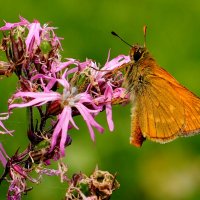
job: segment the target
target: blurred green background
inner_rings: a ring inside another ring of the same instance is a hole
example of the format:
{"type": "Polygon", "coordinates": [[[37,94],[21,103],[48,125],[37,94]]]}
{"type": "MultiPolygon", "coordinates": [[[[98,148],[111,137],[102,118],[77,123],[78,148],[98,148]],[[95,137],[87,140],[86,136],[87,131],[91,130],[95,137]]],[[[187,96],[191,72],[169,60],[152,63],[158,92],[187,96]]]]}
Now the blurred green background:
{"type": "MultiPolygon", "coordinates": [[[[167,70],[189,89],[199,95],[200,76],[200,2],[196,0],[187,1],[175,0],[145,0],[141,1],[131,0],[103,0],[99,1],[87,0],[83,1],[77,0],[60,0],[54,1],[22,0],[14,1],[1,1],[0,12],[1,26],[4,20],[17,23],[19,14],[31,21],[37,18],[41,23],[52,22],[52,26],[60,27],[56,32],[60,37],[64,37],[63,46],[64,50],[63,57],[73,57],[83,61],[87,58],[92,58],[103,65],[107,58],[108,51],[111,47],[111,58],[121,54],[128,54],[130,48],[109,34],[113,29],[130,43],[138,43],[143,44],[143,34],[142,29],[145,23],[148,27],[147,32],[147,46],[159,64],[167,70]]],[[[120,189],[114,193],[112,199],[142,200],[192,200],[200,199],[200,136],[179,139],[164,145],[146,141],[141,149],[137,149],[129,144],[130,128],[130,105],[126,106],[115,106],[113,110],[113,116],[115,124],[115,131],[111,133],[106,129],[103,135],[96,133],[96,143],[91,141],[87,128],[80,117],[75,118],[80,130],[71,132],[73,142],[66,152],[66,162],[69,168],[69,175],[80,171],[89,175],[98,164],[100,169],[109,171],[117,174],[117,178],[121,185],[120,189]]],[[[1,141],[9,155],[13,154],[18,147],[22,149],[28,144],[25,139],[26,125],[26,113],[17,110],[7,124],[10,129],[17,129],[13,137],[1,136],[1,141]]],[[[40,185],[34,187],[23,199],[63,199],[65,192],[66,184],[59,184],[59,178],[45,177],[40,185]]],[[[6,100],[15,89],[14,79],[2,79],[0,83],[0,112],[5,111],[6,100]]],[[[4,182],[0,187],[0,199],[5,199],[7,186],[4,182]]],[[[106,128],[107,126],[104,112],[97,119],[106,128]]],[[[3,169],[0,165],[0,173],[3,169]]]]}

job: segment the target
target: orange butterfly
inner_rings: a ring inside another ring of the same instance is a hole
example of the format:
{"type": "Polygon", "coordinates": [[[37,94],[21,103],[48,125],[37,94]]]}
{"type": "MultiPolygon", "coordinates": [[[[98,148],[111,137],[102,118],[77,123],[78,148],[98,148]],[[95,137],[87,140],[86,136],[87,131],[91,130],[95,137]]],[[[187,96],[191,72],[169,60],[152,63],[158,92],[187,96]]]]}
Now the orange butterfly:
{"type": "MultiPolygon", "coordinates": [[[[170,74],[158,65],[145,46],[133,45],[135,46],[131,46],[130,54],[131,62],[121,67],[125,69],[126,72],[125,77],[124,86],[131,95],[131,101],[133,105],[131,118],[131,132],[130,143],[138,147],[140,147],[146,138],[155,142],[164,143],[169,142],[180,136],[190,136],[200,132],[200,98],[183,86],[170,74]]],[[[112,32],[112,34],[118,37],[123,41],[116,33],[112,32]]],[[[146,26],[145,28],[145,34],[146,32],[146,26]]]]}

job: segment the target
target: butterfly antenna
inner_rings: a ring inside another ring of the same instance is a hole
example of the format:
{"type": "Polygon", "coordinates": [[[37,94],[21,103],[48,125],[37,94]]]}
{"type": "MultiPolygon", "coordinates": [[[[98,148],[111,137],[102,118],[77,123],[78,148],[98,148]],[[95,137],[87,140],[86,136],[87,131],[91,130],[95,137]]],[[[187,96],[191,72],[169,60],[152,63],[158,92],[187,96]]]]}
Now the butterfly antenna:
{"type": "Polygon", "coordinates": [[[117,37],[123,42],[129,46],[132,47],[134,46],[131,45],[118,35],[116,32],[112,31],[111,34],[117,37]]]}
{"type": "Polygon", "coordinates": [[[146,47],[146,40],[147,26],[145,24],[143,28],[144,38],[144,47],[146,47]]]}

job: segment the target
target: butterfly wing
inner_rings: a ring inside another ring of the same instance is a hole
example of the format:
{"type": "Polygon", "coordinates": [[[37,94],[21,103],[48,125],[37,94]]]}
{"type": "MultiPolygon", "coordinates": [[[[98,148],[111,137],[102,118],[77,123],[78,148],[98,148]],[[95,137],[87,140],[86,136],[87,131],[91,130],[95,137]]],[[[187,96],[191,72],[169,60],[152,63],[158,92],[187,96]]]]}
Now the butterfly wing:
{"type": "Polygon", "coordinates": [[[145,77],[146,81],[146,85],[142,86],[142,91],[136,96],[135,105],[136,107],[132,113],[132,124],[131,139],[131,143],[137,146],[141,146],[145,138],[158,142],[163,143],[171,141],[179,136],[188,135],[194,134],[200,132],[200,99],[180,84],[167,72],[163,69],[157,66],[150,69],[154,73],[149,73],[145,77]],[[141,134],[143,137],[141,140],[141,134]]]}
{"type": "Polygon", "coordinates": [[[168,82],[176,92],[179,96],[181,100],[183,106],[184,112],[184,126],[178,134],[178,135],[183,136],[191,135],[192,134],[199,133],[200,131],[200,98],[198,97],[186,88],[179,83],[167,72],[164,69],[160,68],[155,68],[158,70],[155,70],[158,76],[168,82]]]}
{"type": "Polygon", "coordinates": [[[184,126],[182,132],[179,133],[180,136],[189,136],[200,132],[200,99],[190,91],[183,87],[178,87],[180,88],[176,88],[177,93],[179,94],[183,102],[184,108],[184,126]]]}

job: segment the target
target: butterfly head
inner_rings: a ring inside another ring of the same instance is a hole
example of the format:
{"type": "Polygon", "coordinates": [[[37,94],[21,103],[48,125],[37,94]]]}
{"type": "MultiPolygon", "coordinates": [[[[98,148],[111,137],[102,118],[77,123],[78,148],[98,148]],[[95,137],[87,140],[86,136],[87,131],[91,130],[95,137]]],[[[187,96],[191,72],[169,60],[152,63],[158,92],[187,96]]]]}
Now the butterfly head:
{"type": "Polygon", "coordinates": [[[146,47],[141,46],[137,45],[136,45],[132,46],[132,47],[129,54],[130,55],[130,59],[133,61],[137,62],[148,55],[149,53],[146,47]]]}
{"type": "Polygon", "coordinates": [[[149,53],[146,47],[146,26],[144,26],[144,46],[141,46],[137,44],[136,45],[132,45],[127,42],[116,33],[114,31],[110,32],[115,36],[117,37],[126,44],[131,47],[130,54],[129,52],[130,58],[131,60],[135,62],[137,62],[143,58],[149,55],[149,53]]]}

